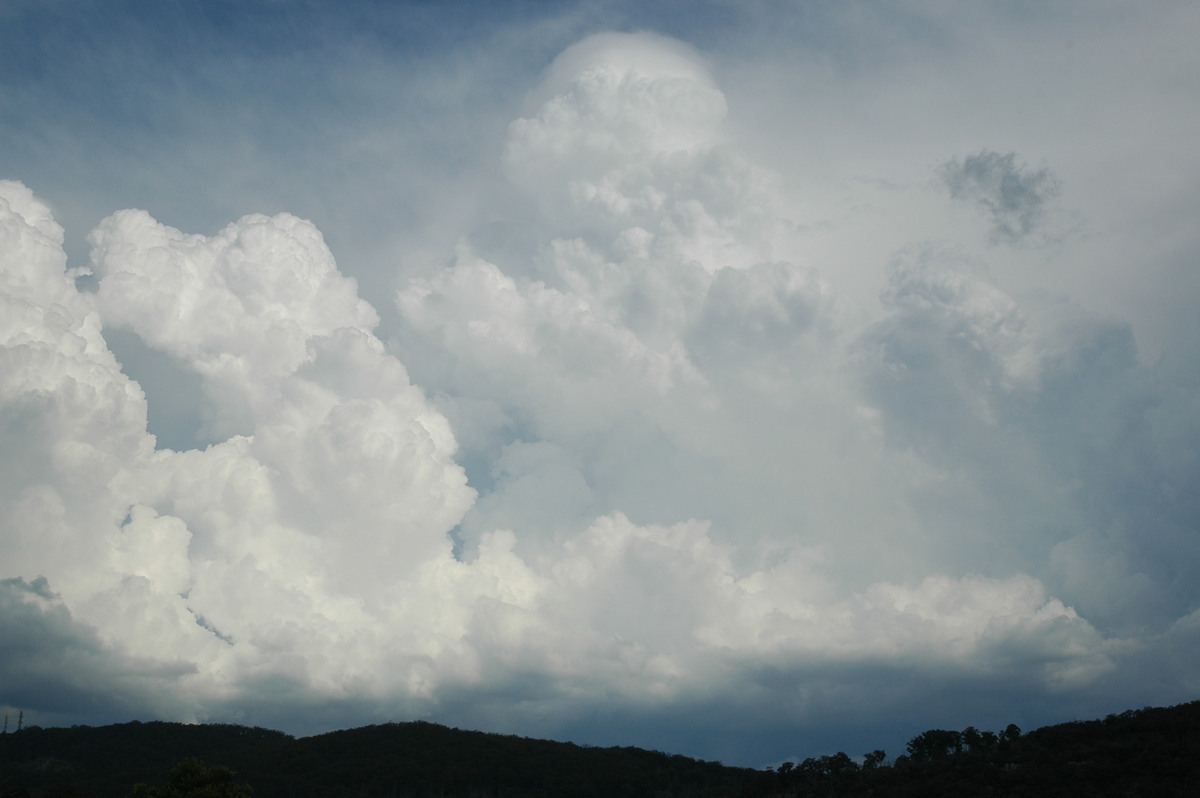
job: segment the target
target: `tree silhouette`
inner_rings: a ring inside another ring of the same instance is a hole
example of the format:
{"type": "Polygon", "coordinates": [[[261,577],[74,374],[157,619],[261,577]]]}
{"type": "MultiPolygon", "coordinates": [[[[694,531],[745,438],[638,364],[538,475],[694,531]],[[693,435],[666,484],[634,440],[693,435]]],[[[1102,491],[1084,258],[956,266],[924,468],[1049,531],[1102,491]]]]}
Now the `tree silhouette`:
{"type": "Polygon", "coordinates": [[[169,783],[165,786],[148,786],[140,783],[133,788],[133,798],[250,798],[254,792],[250,786],[234,782],[234,771],[222,766],[210,766],[196,759],[187,759],[175,766],[169,774],[169,783]]]}
{"type": "Polygon", "coordinates": [[[886,757],[886,752],[881,749],[877,749],[865,754],[862,766],[864,770],[874,769],[882,766],[886,757]]]}
{"type": "Polygon", "coordinates": [[[961,732],[938,729],[930,729],[912,738],[907,745],[907,751],[910,758],[917,762],[943,759],[962,752],[963,736],[961,732]]]}

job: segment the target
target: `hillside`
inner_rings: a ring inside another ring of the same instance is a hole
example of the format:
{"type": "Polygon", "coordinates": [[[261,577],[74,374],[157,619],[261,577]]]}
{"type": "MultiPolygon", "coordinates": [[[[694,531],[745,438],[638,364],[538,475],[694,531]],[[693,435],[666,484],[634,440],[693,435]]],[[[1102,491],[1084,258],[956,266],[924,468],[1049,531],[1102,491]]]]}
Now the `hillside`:
{"type": "Polygon", "coordinates": [[[0,736],[0,797],[42,798],[127,796],[135,784],[166,785],[172,767],[188,757],[227,767],[260,798],[316,796],[539,796],[569,798],[573,796],[928,796],[1193,795],[1200,780],[1200,701],[1169,708],[1129,711],[1100,720],[1054,725],[1023,734],[1013,725],[1000,732],[928,730],[911,738],[906,752],[892,760],[879,751],[861,761],[842,754],[812,758],[774,770],[756,771],[630,747],[602,748],[454,729],[426,722],[377,725],[297,739],[277,731],[239,726],[136,722],[102,727],[30,728],[0,736]]]}
{"type": "Polygon", "coordinates": [[[135,783],[164,783],[172,766],[189,757],[233,768],[239,781],[252,785],[256,796],[489,796],[493,795],[566,796],[736,795],[760,777],[759,772],[633,748],[591,748],[565,743],[454,729],[426,722],[377,725],[297,739],[279,732],[235,726],[136,722],[103,727],[29,728],[0,738],[0,781],[9,791],[2,796],[31,795],[124,796],[135,783]]]}

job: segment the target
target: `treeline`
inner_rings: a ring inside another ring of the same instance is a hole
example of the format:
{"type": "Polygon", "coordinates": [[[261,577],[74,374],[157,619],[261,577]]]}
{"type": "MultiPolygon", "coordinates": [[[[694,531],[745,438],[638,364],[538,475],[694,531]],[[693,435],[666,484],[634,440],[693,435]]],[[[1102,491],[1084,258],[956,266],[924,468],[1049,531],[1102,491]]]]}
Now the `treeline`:
{"type": "Polygon", "coordinates": [[[138,796],[255,796],[259,798],[303,798],[310,796],[425,798],[543,798],[710,796],[781,798],[788,796],[1192,796],[1200,793],[1200,701],[1169,708],[1134,710],[1100,720],[1062,724],[1024,733],[1013,724],[1000,731],[931,729],[912,737],[903,753],[891,760],[882,749],[855,758],[841,752],[758,771],[630,747],[601,748],[454,729],[423,722],[378,725],[297,739],[277,731],[237,726],[137,722],[103,727],[37,728],[0,735],[0,798],[97,798],[138,796]]]}
{"type": "Polygon", "coordinates": [[[1100,720],[1053,725],[1025,734],[1013,723],[1000,731],[930,729],[910,739],[903,754],[890,762],[882,749],[867,753],[859,762],[842,753],[807,759],[800,763],[785,763],[775,771],[775,791],[765,795],[858,797],[875,796],[926,798],[970,796],[1193,796],[1200,795],[1200,701],[1172,707],[1131,710],[1100,720]]]}

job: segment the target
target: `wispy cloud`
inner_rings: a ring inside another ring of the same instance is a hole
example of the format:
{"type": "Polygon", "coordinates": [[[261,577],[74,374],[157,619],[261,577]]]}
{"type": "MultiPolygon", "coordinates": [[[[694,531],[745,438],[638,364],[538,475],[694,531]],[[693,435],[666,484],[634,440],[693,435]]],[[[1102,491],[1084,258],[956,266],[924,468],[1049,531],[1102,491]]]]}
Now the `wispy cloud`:
{"type": "Polygon", "coordinates": [[[971,203],[985,212],[990,222],[990,236],[995,242],[1014,243],[1027,241],[1037,233],[1044,233],[1048,204],[1062,191],[1058,179],[1046,167],[1033,171],[1019,164],[1015,153],[1000,154],[989,150],[984,150],[974,155],[948,161],[939,168],[939,175],[954,198],[971,203]]]}

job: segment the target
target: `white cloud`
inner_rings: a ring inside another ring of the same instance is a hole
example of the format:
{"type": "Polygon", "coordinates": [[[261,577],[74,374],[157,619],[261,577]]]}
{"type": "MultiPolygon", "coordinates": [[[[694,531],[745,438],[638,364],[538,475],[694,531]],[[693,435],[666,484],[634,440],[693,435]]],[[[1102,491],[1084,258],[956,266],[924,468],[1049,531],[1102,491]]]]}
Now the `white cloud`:
{"type": "Polygon", "coordinates": [[[373,328],[379,317],[357,296],[354,282],[339,274],[320,234],[312,225],[289,215],[247,217],[214,237],[190,236],[160,224],[143,211],[122,211],[106,219],[91,235],[92,260],[101,279],[98,298],[107,323],[134,328],[147,344],[186,360],[205,377],[205,389],[229,424],[250,424],[258,406],[272,406],[278,399],[274,394],[254,395],[276,387],[268,377],[289,375],[310,357],[307,347],[314,336],[327,335],[342,327],[373,328]]]}
{"type": "Polygon", "coordinates": [[[722,144],[726,101],[697,55],[679,43],[648,35],[601,34],[587,39],[564,52],[551,68],[540,95],[549,95],[534,115],[511,124],[504,157],[506,171],[514,183],[536,199],[545,220],[562,239],[582,238],[606,255],[611,251],[627,255],[660,256],[698,262],[710,270],[728,265],[744,266],[769,255],[771,224],[769,178],[722,144]]]}
{"type": "MultiPolygon", "coordinates": [[[[254,232],[233,263],[265,272],[234,296],[218,242],[166,231],[143,214],[122,214],[104,223],[96,237],[100,290],[92,300],[74,291],[51,242],[37,250],[49,219],[22,187],[7,185],[42,228],[10,210],[6,223],[20,234],[7,251],[30,278],[5,295],[14,304],[53,294],[90,322],[91,353],[70,340],[76,370],[98,389],[124,389],[134,409],[118,432],[138,444],[113,451],[113,429],[85,426],[42,410],[48,450],[98,451],[109,458],[105,481],[82,478],[95,461],[68,460],[54,479],[70,490],[32,483],[7,499],[6,561],[52,572],[61,614],[96,630],[95,656],[186,664],[173,678],[198,718],[269,674],[324,696],[373,696],[400,705],[436,701],[457,685],[482,685],[506,668],[544,672],[556,701],[598,702],[604,695],[669,704],[713,678],[730,690],[738,670],[758,656],[864,658],[888,653],[951,658],[974,670],[973,654],[1018,627],[1036,636],[1056,618],[1079,627],[1071,660],[1103,658],[1101,639],[1032,580],[929,580],[916,590],[881,584],[861,595],[831,602],[819,569],[800,548],[782,563],[747,571],[701,522],[642,527],[619,514],[602,517],[573,537],[555,526],[550,540],[520,556],[515,533],[483,531],[469,561],[453,560],[446,531],[465,514],[470,496],[452,459],[454,442],[448,426],[363,326],[374,320],[352,296],[316,311],[320,295],[271,276],[287,264],[316,264],[314,284],[339,285],[336,268],[315,235],[304,250],[289,249],[303,223],[290,218],[244,220],[254,232]],[[248,394],[253,430],[201,451],[154,451],[144,430],[145,404],[102,345],[91,302],[153,343],[186,358],[207,380],[229,355],[262,365],[219,373],[227,386],[248,394]],[[250,324],[252,341],[208,329],[205,309],[222,305],[227,325],[250,324]],[[278,307],[274,336],[261,319],[242,321],[248,305],[278,307]],[[91,555],[73,565],[44,546],[78,548],[91,539],[91,555]],[[147,289],[157,268],[163,281],[187,279],[172,292],[147,289]],[[43,532],[36,541],[19,534],[30,527],[43,532]],[[31,272],[28,251],[44,253],[31,272]]],[[[516,374],[523,357],[555,344],[574,354],[596,341],[615,341],[598,349],[595,365],[630,362],[619,353],[650,351],[617,327],[558,311],[571,297],[535,287],[527,297],[486,263],[472,267],[516,302],[511,333],[485,337],[512,359],[501,369],[516,374]],[[527,323],[544,315],[562,326],[549,337],[527,323]]],[[[488,500],[526,505],[547,494],[562,496],[575,515],[592,509],[586,477],[561,469],[566,450],[547,442],[507,446],[504,476],[488,500]],[[530,487],[541,461],[552,468],[530,487]]],[[[636,367],[607,381],[623,403],[672,388],[636,367]]],[[[84,406],[75,383],[36,387],[10,379],[8,396],[53,395],[75,416],[84,406]]],[[[61,339],[43,345],[43,358],[65,357],[61,339]]],[[[765,271],[774,286],[787,268],[765,271]]],[[[218,241],[238,240],[234,225],[218,241]]],[[[447,307],[472,307],[457,295],[447,307]]]]}

